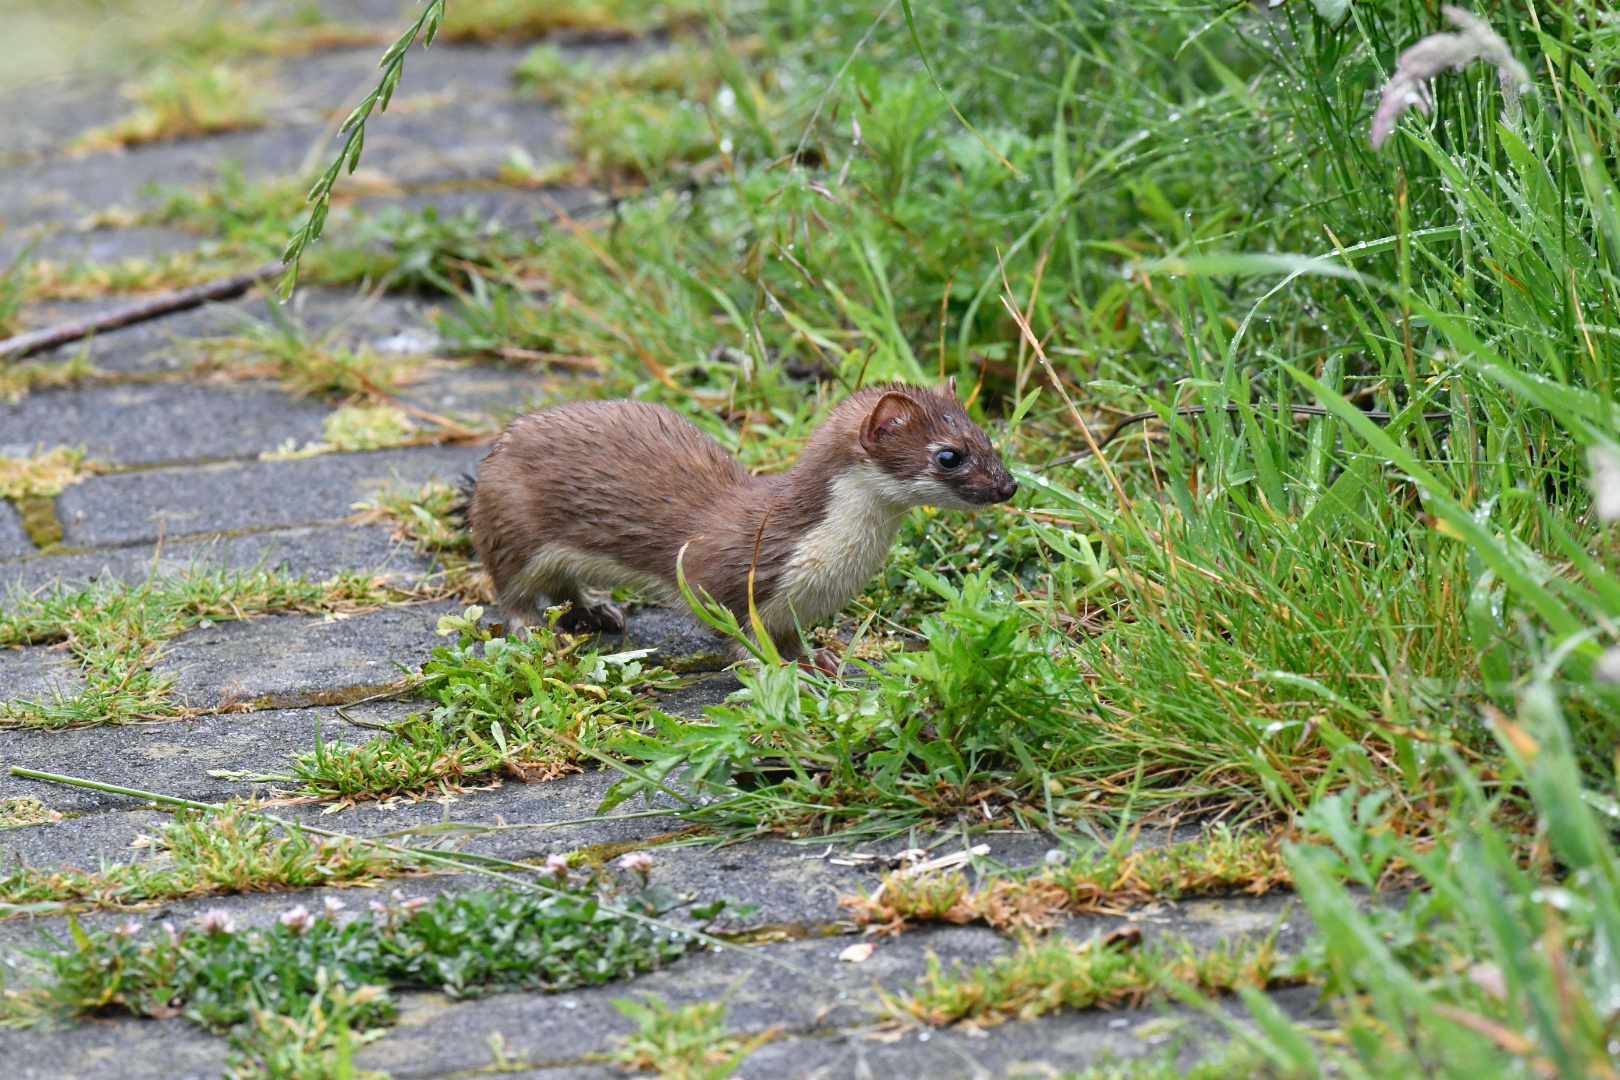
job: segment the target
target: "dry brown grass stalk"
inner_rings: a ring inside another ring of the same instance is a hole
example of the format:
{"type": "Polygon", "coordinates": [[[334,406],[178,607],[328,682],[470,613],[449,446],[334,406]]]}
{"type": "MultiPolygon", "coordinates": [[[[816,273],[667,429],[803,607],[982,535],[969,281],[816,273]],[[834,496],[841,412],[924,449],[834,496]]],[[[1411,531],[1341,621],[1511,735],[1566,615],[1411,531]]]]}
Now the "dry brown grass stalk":
{"type": "Polygon", "coordinates": [[[959,924],[981,922],[1006,931],[1043,931],[1072,915],[1119,914],[1156,900],[1239,892],[1258,896],[1293,884],[1275,836],[1235,833],[1224,828],[1211,831],[1199,840],[1122,855],[1110,852],[1032,875],[993,878],[975,890],[958,871],[919,875],[889,873],[874,894],[841,896],[840,905],[850,908],[857,924],[877,927],[877,934],[898,933],[916,922],[941,921],[959,924]]]}

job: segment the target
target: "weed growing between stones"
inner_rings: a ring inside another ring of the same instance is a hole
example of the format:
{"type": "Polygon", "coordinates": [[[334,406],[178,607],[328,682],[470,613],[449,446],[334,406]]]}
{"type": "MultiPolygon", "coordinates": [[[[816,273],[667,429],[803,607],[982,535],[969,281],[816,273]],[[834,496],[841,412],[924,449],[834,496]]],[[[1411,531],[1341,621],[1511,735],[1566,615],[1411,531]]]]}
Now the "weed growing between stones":
{"type": "Polygon", "coordinates": [[[1241,987],[1265,988],[1302,982],[1295,968],[1276,953],[1273,940],[1228,942],[1202,953],[1183,941],[1168,936],[1143,947],[1139,929],[1105,936],[1097,935],[1077,943],[1061,936],[1042,941],[1027,940],[1014,954],[968,971],[945,972],[937,957],[930,955],[928,974],[912,990],[883,995],[886,1007],[896,1016],[909,1016],[936,1026],[964,1021],[983,1028],[1015,1018],[1026,1020],[1062,1008],[1140,1006],[1170,983],[1186,984],[1207,992],[1226,993],[1241,987]]]}
{"type": "Polygon", "coordinates": [[[644,896],[609,897],[603,879],[592,877],[560,883],[544,897],[515,891],[467,891],[387,904],[372,902],[369,911],[345,923],[338,915],[345,905],[331,898],[315,913],[299,904],[269,928],[239,929],[224,910],[209,911],[198,929],[178,930],[167,923],[143,939],[138,923],[109,932],[84,929],[72,918],[72,942],[29,954],[43,970],[23,987],[6,991],[0,1015],[11,1024],[37,1024],[117,1011],[156,1017],[181,1015],[230,1036],[243,1056],[234,1063],[237,1076],[353,1076],[341,1071],[353,1049],[381,1035],[380,1027],[397,1015],[389,988],[428,987],[458,999],[521,990],[562,991],[650,971],[684,955],[690,940],[626,918],[616,904],[646,902],[644,896]],[[309,1072],[288,1071],[295,1061],[309,1072]]]}
{"type": "Polygon", "coordinates": [[[353,1051],[384,1035],[384,1028],[365,1028],[368,1010],[385,991],[381,986],[367,986],[351,993],[342,985],[329,985],[323,969],[319,969],[316,989],[300,1012],[289,1015],[253,1005],[249,1020],[232,1028],[228,1035],[234,1052],[226,1057],[224,1080],[389,1080],[388,1074],[354,1068],[353,1051]]]}
{"type": "Polygon", "coordinates": [[[244,261],[237,262],[215,258],[202,251],[167,253],[145,258],[127,257],[114,262],[40,259],[30,263],[27,272],[27,302],[55,299],[100,299],[111,293],[156,291],[193,285],[229,273],[252,268],[244,261]]]}
{"type": "Polygon", "coordinates": [[[27,281],[25,269],[32,252],[32,245],[21,251],[7,268],[0,272],[0,339],[19,333],[22,328],[18,317],[23,303],[27,296],[27,281]]]}
{"type": "Polygon", "coordinates": [[[252,779],[300,783],[297,795],[353,801],[444,790],[503,776],[529,781],[548,780],[580,768],[581,758],[620,731],[634,726],[649,710],[651,692],[679,684],[671,673],[641,663],[649,649],[609,655],[581,650],[581,642],[555,631],[556,610],[547,625],[533,627],[527,640],[495,636],[477,623],[483,609],[474,606],[463,615],[442,617],[438,632],[459,637],[456,644],[437,647],[423,667],[419,693],[436,702],[430,712],[412,714],[384,736],[362,745],[318,742],[313,751],[296,754],[289,772],[252,779]]]}
{"type": "Polygon", "coordinates": [[[691,0],[459,0],[447,12],[442,32],[451,40],[490,42],[509,40],[531,40],[555,31],[588,31],[614,33],[642,33],[700,19],[708,12],[704,6],[691,0]]]}
{"type": "Polygon", "coordinates": [[[382,449],[406,444],[417,434],[417,428],[402,408],[389,405],[361,405],[343,407],[328,415],[324,423],[325,441],[338,451],[345,452],[382,449]]]}
{"type": "Polygon", "coordinates": [[[82,351],[68,360],[53,362],[29,361],[13,362],[0,367],[0,400],[14,403],[36,389],[59,388],[84,384],[96,379],[100,373],[95,368],[86,353],[82,351]]]}
{"type": "Polygon", "coordinates": [[[466,565],[474,551],[472,539],[466,528],[466,494],[461,488],[439,481],[431,481],[415,492],[382,491],[367,512],[367,520],[391,521],[395,527],[395,539],[413,542],[419,551],[439,559],[456,558],[466,565]]]}
{"type": "Polygon", "coordinates": [[[87,686],[75,695],[58,690],[48,697],[0,702],[0,726],[71,727],[185,715],[188,709],[169,692],[175,677],[151,669],[165,641],[200,624],[278,612],[309,614],[354,614],[418,596],[373,575],[346,573],[320,583],[264,569],[212,571],[197,566],[170,576],[153,575],[135,586],[120,582],[18,596],[0,616],[0,647],[60,644],[70,649],[80,664],[87,686]]]}
{"type": "MultiPolygon", "coordinates": [[[[580,160],[565,173],[584,179],[615,178],[654,183],[686,176],[699,164],[719,160],[721,135],[707,112],[723,89],[735,99],[726,79],[743,57],[756,60],[766,51],[763,40],[752,38],[727,45],[735,55],[727,57],[720,50],[694,41],[682,41],[652,57],[601,68],[568,62],[554,45],[539,45],[527,55],[514,72],[520,86],[563,106],[570,125],[570,141],[580,160]]],[[[519,161],[508,165],[511,180],[531,184],[538,178],[519,161]]]]}
{"type": "Polygon", "coordinates": [[[363,522],[387,522],[393,525],[393,539],[400,542],[411,542],[418,552],[429,555],[442,570],[439,580],[445,590],[469,604],[488,605],[497,602],[492,583],[476,560],[472,539],[466,528],[467,495],[461,488],[438,481],[430,481],[416,492],[384,491],[379,493],[372,504],[363,510],[359,520],[363,522]]]}
{"type": "Polygon", "coordinates": [[[614,1000],[614,1006],[637,1025],[637,1033],[623,1038],[623,1045],[608,1058],[626,1069],[654,1072],[663,1080],[721,1080],[734,1074],[746,1056],[773,1036],[771,1030],[747,1040],[730,1033],[724,1023],[729,1008],[723,1000],[671,1007],[660,995],[648,994],[643,1001],[614,1000]]]}
{"type": "Polygon", "coordinates": [[[0,496],[15,501],[41,497],[54,498],[68,486],[84,479],[91,470],[85,459],[85,449],[59,446],[48,450],[39,450],[30,457],[18,458],[0,456],[0,496]]]}
{"type": "Polygon", "coordinates": [[[1135,833],[1124,833],[1113,847],[1091,851],[1064,864],[1029,873],[992,876],[974,888],[959,871],[910,874],[903,870],[887,874],[872,896],[847,896],[840,898],[858,924],[880,926],[880,932],[898,932],[912,923],[937,920],[960,924],[979,921],[1006,931],[1047,930],[1072,914],[1119,914],[1148,902],[1241,892],[1259,896],[1292,884],[1277,840],[1218,827],[1197,840],[1129,852],[1135,833]]]}
{"type": "Polygon", "coordinates": [[[87,132],[69,146],[71,150],[82,153],[111,150],[130,145],[172,139],[191,138],[216,132],[261,127],[267,120],[260,89],[261,75],[224,62],[167,64],[154,68],[126,91],[136,104],[135,110],[112,125],[87,132]]]}
{"type": "Polygon", "coordinates": [[[56,517],[54,499],[68,486],[79,482],[96,470],[95,463],[86,463],[84,447],[59,446],[48,450],[39,449],[30,457],[12,458],[0,454],[0,498],[6,498],[14,504],[32,541],[43,551],[61,542],[62,526],[56,517]]]}
{"type": "Polygon", "coordinates": [[[404,409],[393,405],[372,403],[343,406],[328,414],[324,422],[324,438],[298,447],[295,439],[290,439],[276,450],[260,453],[260,460],[285,460],[310,457],[328,453],[366,451],[444,441],[442,435],[432,434],[423,437],[404,409]]]}
{"type": "Polygon", "coordinates": [[[44,806],[37,798],[27,797],[0,799],[0,829],[25,827],[60,820],[63,815],[44,806]]]}
{"type": "Polygon", "coordinates": [[[338,884],[363,884],[419,871],[420,867],[398,853],[355,841],[329,839],[307,835],[295,826],[283,831],[254,816],[250,808],[239,806],[216,812],[180,811],[154,835],[144,837],[148,857],[123,864],[105,864],[95,872],[68,868],[49,872],[18,864],[0,878],[0,912],[10,915],[56,911],[80,907],[139,908],[169,899],[229,893],[286,890],[338,884]]]}
{"type": "MultiPolygon", "coordinates": [[[[364,284],[456,293],[486,275],[499,277],[507,262],[534,252],[534,243],[469,207],[454,215],[442,215],[432,205],[414,213],[390,206],[374,214],[355,214],[347,208],[355,192],[339,185],[333,197],[332,237],[308,253],[300,275],[304,282],[337,286],[364,284]]],[[[249,263],[274,257],[303,206],[307,185],[284,177],[248,178],[236,163],[225,163],[219,180],[206,188],[163,187],[156,191],[164,201],[140,220],[182,228],[210,237],[211,256],[249,263]]]]}
{"type": "MultiPolygon", "coordinates": [[[[1033,762],[1042,753],[1053,772],[1085,746],[1071,721],[1077,691],[1058,661],[1064,645],[1050,636],[1030,635],[1018,609],[999,606],[989,571],[966,575],[960,588],[918,569],[918,579],[939,596],[944,607],[921,620],[926,649],[892,656],[882,667],[854,665],[867,678],[847,682],[779,663],[767,647],[760,666],[736,669],[744,689],[727,705],[709,707],[699,722],[654,713],[651,731],[625,733],[607,744],[609,749],[647,764],[615,784],[603,808],[637,797],[680,791],[695,818],[748,833],[773,828],[794,837],[841,830],[863,835],[885,834],[919,820],[949,820],[965,805],[973,807],[987,825],[1003,812],[1009,824],[1037,820],[1045,772],[1033,762]]],[[[688,599],[715,628],[756,649],[727,609],[688,599]]]]}
{"type": "Polygon", "coordinates": [[[242,334],[204,339],[194,343],[200,357],[195,367],[202,373],[219,366],[243,377],[259,376],[280,379],[295,393],[359,401],[386,399],[390,390],[409,380],[414,369],[420,365],[420,358],[362,348],[355,350],[339,347],[335,342],[348,318],[341,316],[318,332],[312,330],[291,311],[271,300],[268,321],[242,316],[242,334]]]}

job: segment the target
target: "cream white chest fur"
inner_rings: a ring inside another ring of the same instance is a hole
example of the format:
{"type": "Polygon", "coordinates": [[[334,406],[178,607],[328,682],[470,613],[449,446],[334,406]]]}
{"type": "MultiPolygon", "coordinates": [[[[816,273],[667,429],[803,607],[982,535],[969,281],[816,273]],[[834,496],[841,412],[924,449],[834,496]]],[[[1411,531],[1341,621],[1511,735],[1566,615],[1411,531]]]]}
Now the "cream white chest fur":
{"type": "Polygon", "coordinates": [[[933,492],[915,491],[916,481],[900,481],[870,464],[860,464],[841,473],[832,481],[823,518],[793,548],[771,599],[764,605],[760,615],[772,637],[793,633],[795,620],[804,628],[839,612],[883,566],[908,507],[924,502],[933,492]]]}

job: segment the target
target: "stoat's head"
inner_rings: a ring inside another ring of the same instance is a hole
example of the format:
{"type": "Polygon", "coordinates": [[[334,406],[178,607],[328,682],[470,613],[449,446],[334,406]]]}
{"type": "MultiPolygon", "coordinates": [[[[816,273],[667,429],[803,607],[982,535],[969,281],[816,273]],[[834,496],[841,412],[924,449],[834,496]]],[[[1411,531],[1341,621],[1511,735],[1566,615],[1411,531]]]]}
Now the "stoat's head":
{"type": "Polygon", "coordinates": [[[859,391],[845,405],[865,411],[859,426],[860,449],[880,474],[884,496],[897,505],[926,505],[969,510],[1011,498],[1019,487],[982,429],[969,416],[956,397],[954,378],[942,386],[922,387],[888,384],[859,391]]]}

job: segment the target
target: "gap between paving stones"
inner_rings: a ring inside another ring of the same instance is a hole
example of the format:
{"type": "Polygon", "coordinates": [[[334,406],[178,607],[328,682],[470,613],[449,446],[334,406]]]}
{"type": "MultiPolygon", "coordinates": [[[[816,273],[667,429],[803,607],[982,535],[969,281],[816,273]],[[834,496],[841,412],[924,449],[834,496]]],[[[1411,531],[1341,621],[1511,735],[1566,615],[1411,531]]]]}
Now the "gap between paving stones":
{"type": "Polygon", "coordinates": [[[130,544],[75,553],[41,552],[0,560],[0,607],[4,607],[9,596],[55,586],[72,587],[98,581],[137,584],[154,573],[160,578],[180,573],[244,570],[264,565],[290,575],[323,580],[359,566],[420,580],[436,569],[433,560],[391,537],[388,529],[374,525],[345,524],[247,530],[237,534],[208,533],[199,538],[167,537],[160,548],[154,544],[130,544]]]}

